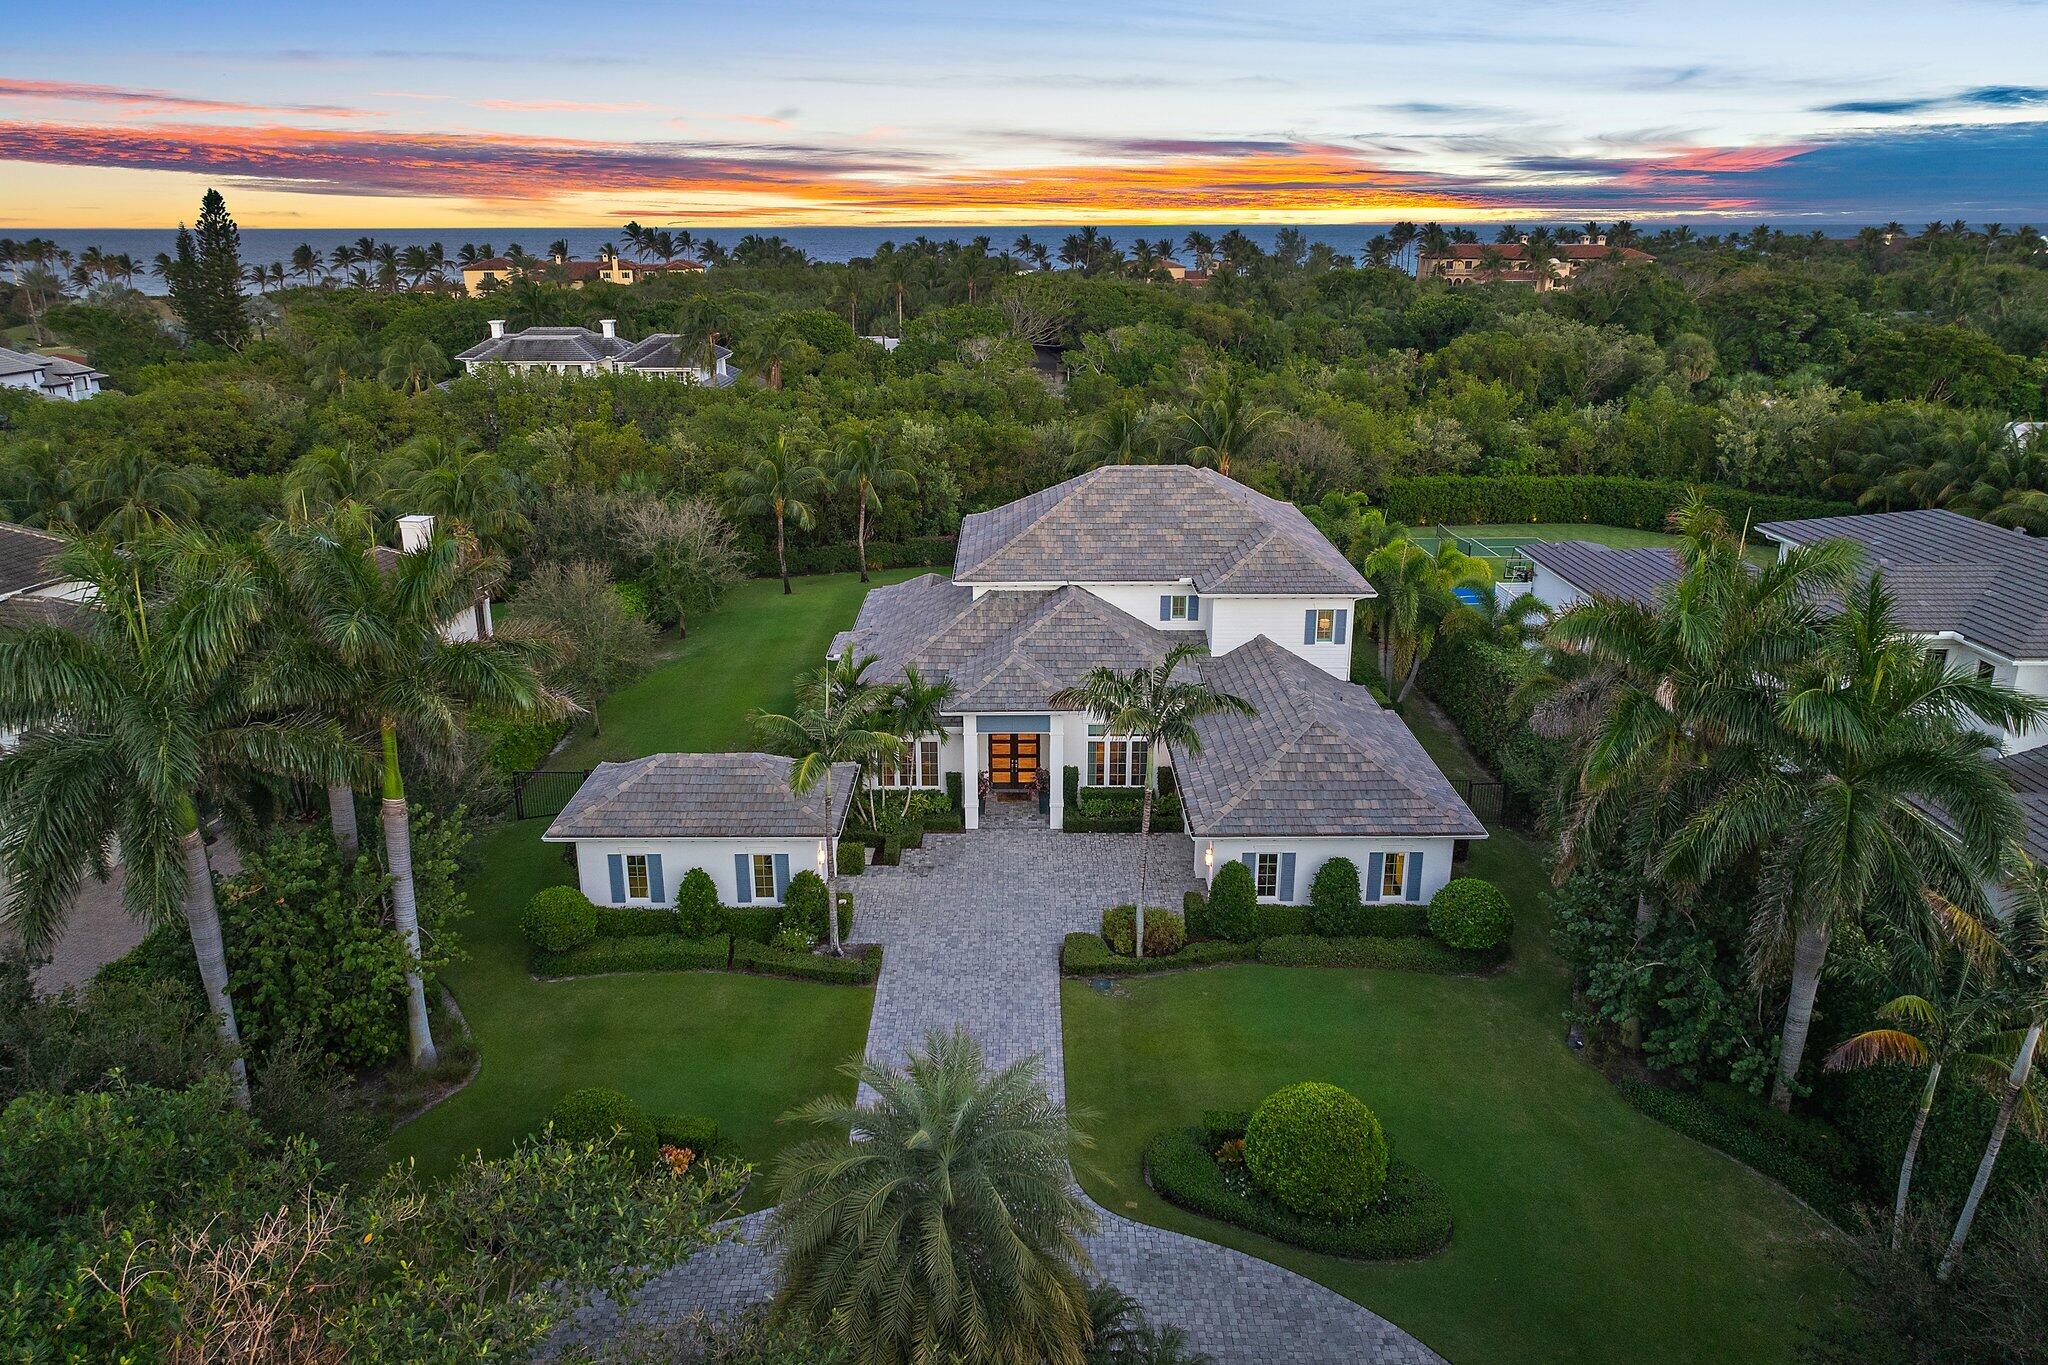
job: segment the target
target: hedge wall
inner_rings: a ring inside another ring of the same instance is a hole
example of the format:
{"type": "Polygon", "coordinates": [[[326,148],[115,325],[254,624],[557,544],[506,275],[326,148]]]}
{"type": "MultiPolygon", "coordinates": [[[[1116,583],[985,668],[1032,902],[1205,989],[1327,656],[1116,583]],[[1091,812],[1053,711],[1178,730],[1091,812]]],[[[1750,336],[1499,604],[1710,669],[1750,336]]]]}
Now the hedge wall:
{"type": "Polygon", "coordinates": [[[1112,952],[1100,934],[1089,932],[1073,932],[1064,938],[1060,961],[1063,974],[1075,976],[1112,976],[1145,974],[1249,960],[1255,956],[1257,944],[1239,944],[1221,940],[1190,944],[1174,954],[1141,958],[1121,956],[1112,952]]]}
{"type": "MultiPolygon", "coordinates": [[[[950,568],[954,561],[956,542],[954,537],[922,537],[900,542],[870,541],[867,547],[867,559],[870,570],[904,567],[950,568]]],[[[814,574],[856,572],[859,567],[858,546],[850,542],[827,545],[790,548],[788,552],[789,571],[793,574],[814,574]]],[[[768,577],[778,573],[773,547],[770,543],[756,555],[753,567],[757,576],[768,577]]]]}
{"type": "MultiPolygon", "coordinates": [[[[1423,476],[1390,479],[1381,506],[1388,519],[1414,526],[1502,523],[1591,523],[1647,530],[1664,530],[1669,514],[1685,500],[1690,486],[1679,482],[1595,475],[1423,476]]],[[[1754,493],[1730,487],[1706,485],[1706,499],[1734,524],[1852,514],[1857,510],[1852,504],[1754,493]]]]}
{"type": "Polygon", "coordinates": [[[1325,938],[1306,935],[1290,935],[1267,938],[1258,945],[1258,961],[1270,965],[1324,967],[1373,968],[1459,974],[1490,972],[1506,961],[1508,952],[1462,951],[1447,946],[1429,937],[1390,937],[1325,938]]]}
{"type": "Polygon", "coordinates": [[[722,933],[702,939],[687,939],[673,934],[664,936],[642,936],[598,939],[562,953],[533,953],[532,964],[534,974],[544,977],[590,976],[613,973],[672,970],[725,970],[730,958],[730,939],[722,933]]]}
{"type": "Polygon", "coordinates": [[[1858,1200],[1854,1186],[1834,1171],[1821,1168],[1797,1143],[1786,1142],[1784,1133],[1748,1123],[1749,1115],[1704,1095],[1663,1088],[1626,1078],[1615,1083],[1623,1096],[1636,1109],[1697,1141],[1721,1151],[1781,1185],[1825,1217],[1842,1226],[1850,1226],[1858,1200]]]}

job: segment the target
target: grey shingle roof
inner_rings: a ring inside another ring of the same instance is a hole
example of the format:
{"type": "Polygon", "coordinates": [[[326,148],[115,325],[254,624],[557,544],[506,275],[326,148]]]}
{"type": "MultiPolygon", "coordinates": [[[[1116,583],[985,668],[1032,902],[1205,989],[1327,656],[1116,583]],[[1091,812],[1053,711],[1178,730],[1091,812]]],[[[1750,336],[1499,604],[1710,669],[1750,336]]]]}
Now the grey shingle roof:
{"type": "Polygon", "coordinates": [[[2026,828],[2021,841],[2029,855],[2037,861],[2048,861],[2048,747],[2037,748],[1998,759],[1997,765],[2012,784],[2023,813],[2026,828]]]}
{"type": "Polygon", "coordinates": [[[1293,505],[1270,498],[1211,470],[1179,465],[1107,465],[1001,507],[963,519],[953,577],[966,582],[1109,582],[1166,583],[1189,580],[1200,593],[1309,593],[1369,597],[1373,592],[1357,569],[1293,505]]]}
{"type": "Polygon", "coordinates": [[[1201,672],[1210,687],[1243,697],[1257,709],[1253,717],[1221,712],[1196,722],[1201,750],[1173,755],[1191,833],[1200,836],[1418,836],[1484,838],[1487,831],[1399,718],[1380,706],[1366,689],[1338,680],[1261,635],[1227,654],[1202,661],[1201,672]]]}
{"type": "Polygon", "coordinates": [[[1916,632],[1948,631],[2013,658],[2048,659],[2048,542],[1945,510],[1926,510],[1762,523],[1757,531],[1775,540],[1805,545],[1832,538],[1852,540],[1861,548],[1867,565],[1881,570],[1896,601],[1900,622],[1916,632]]]}
{"type": "MultiPolygon", "coordinates": [[[[610,337],[577,326],[532,327],[500,338],[489,338],[459,353],[454,359],[464,362],[520,364],[602,364],[609,362],[626,369],[695,369],[697,361],[677,334],[656,333],[637,341],[610,337]]],[[[730,349],[719,345],[714,349],[718,358],[730,358],[730,349]]]]}
{"type": "Polygon", "coordinates": [[[956,689],[946,708],[949,713],[1046,710],[1054,693],[1076,684],[1097,666],[1126,670],[1155,665],[1181,636],[1156,630],[1081,588],[989,591],[975,600],[972,590],[932,573],[877,589],[868,594],[853,629],[834,641],[835,653],[842,647],[877,660],[869,676],[884,683],[902,680],[905,665],[914,665],[927,682],[951,681],[956,689]]]}
{"type": "Polygon", "coordinates": [[[55,581],[56,575],[50,563],[65,544],[61,538],[48,532],[16,524],[0,522],[0,594],[14,593],[55,581]]]}
{"type": "Polygon", "coordinates": [[[600,764],[550,826],[544,838],[557,841],[593,838],[756,837],[822,837],[840,830],[854,790],[857,764],[839,763],[832,770],[834,805],[828,821],[822,782],[801,798],[789,791],[790,758],[758,753],[665,753],[634,760],[600,764]]]}
{"type": "Polygon", "coordinates": [[[1548,569],[1589,597],[1634,602],[1646,606],[1654,605],[1663,589],[1678,578],[1680,569],[1677,553],[1667,548],[1651,547],[1616,549],[1584,540],[1530,543],[1521,547],[1521,553],[1534,563],[1548,569]]]}

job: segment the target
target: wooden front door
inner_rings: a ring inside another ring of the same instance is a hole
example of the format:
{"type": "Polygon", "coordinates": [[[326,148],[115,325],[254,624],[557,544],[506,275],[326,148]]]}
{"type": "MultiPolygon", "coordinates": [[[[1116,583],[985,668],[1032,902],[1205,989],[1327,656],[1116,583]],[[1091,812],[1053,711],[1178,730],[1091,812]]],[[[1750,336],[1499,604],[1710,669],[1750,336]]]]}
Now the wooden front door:
{"type": "Polygon", "coordinates": [[[1012,789],[1029,788],[1035,783],[1040,765],[1040,749],[1042,736],[1036,733],[992,733],[989,737],[989,774],[991,787],[1012,789]]]}

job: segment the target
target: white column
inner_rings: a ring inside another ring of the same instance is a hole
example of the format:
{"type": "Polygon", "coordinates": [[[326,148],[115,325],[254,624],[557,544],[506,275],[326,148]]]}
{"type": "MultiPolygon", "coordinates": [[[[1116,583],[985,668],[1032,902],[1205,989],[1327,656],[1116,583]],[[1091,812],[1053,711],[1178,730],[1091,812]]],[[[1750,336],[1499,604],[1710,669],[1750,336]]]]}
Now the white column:
{"type": "Polygon", "coordinates": [[[963,738],[963,757],[962,761],[964,822],[967,830],[977,829],[979,824],[979,783],[981,774],[977,717],[971,713],[963,716],[962,734],[963,738]]]}
{"type": "Polygon", "coordinates": [[[1064,790],[1063,735],[1065,717],[1051,712],[1048,716],[1049,742],[1049,827],[1054,830],[1063,829],[1063,794],[1064,790]]]}

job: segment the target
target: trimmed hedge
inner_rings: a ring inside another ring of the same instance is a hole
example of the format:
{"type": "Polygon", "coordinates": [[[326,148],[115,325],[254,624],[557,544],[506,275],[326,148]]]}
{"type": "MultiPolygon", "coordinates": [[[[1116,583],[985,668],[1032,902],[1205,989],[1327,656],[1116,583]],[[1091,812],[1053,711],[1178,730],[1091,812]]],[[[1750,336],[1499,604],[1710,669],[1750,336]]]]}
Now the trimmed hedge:
{"type": "Polygon", "coordinates": [[[1330,1083],[1307,1081],[1285,1086],[1269,1095],[1255,1110],[1244,1137],[1244,1159],[1253,1179],[1265,1193],[1298,1213],[1317,1219],[1349,1220],[1364,1212],[1380,1196],[1385,1184],[1390,1151],[1377,1116],[1356,1095],[1330,1083]]]}
{"type": "Polygon", "coordinates": [[[1428,932],[1427,918],[1428,908],[1421,904],[1398,902],[1366,903],[1359,918],[1360,928],[1355,936],[1393,938],[1421,936],[1428,932]]]}
{"type": "Polygon", "coordinates": [[[1308,935],[1285,935],[1264,939],[1258,946],[1257,960],[1268,965],[1316,967],[1371,968],[1457,974],[1487,973],[1506,961],[1506,951],[1478,952],[1455,950],[1433,939],[1421,937],[1386,938],[1382,937],[1326,938],[1308,935]]]}
{"type": "Polygon", "coordinates": [[[678,932],[678,919],[673,911],[642,907],[597,906],[595,918],[596,937],[601,939],[660,936],[678,932]]]}
{"type": "Polygon", "coordinates": [[[666,935],[598,939],[561,953],[534,952],[531,970],[542,977],[575,977],[627,972],[684,970],[724,970],[730,962],[730,939],[723,934],[694,939],[666,935]]]}
{"type": "Polygon", "coordinates": [[[1259,907],[1251,874],[1241,861],[1232,859],[1216,871],[1210,888],[1207,920],[1211,934],[1239,943],[1248,943],[1260,937],[1259,907]]]}
{"type": "MultiPolygon", "coordinates": [[[[1170,955],[1186,947],[1187,937],[1182,916],[1158,906],[1146,907],[1145,924],[1145,956],[1170,955]]],[[[1135,907],[1127,903],[1106,909],[1101,916],[1101,935],[1112,951],[1125,956],[1134,955],[1136,942],[1135,907]]]]}
{"type": "Polygon", "coordinates": [[[1154,1138],[1145,1151],[1144,1166],[1148,1183],[1170,1202],[1186,1210],[1296,1246],[1321,1253],[1366,1260],[1408,1259],[1430,1255],[1448,1244],[1453,1226],[1449,1199],[1440,1185],[1413,1165],[1397,1158],[1390,1162],[1385,1188],[1376,1204],[1357,1217],[1340,1222],[1307,1218],[1260,1194],[1247,1175],[1228,1172],[1215,1161],[1209,1145],[1213,1130],[1199,1126],[1170,1129],[1154,1138]]]}
{"type": "Polygon", "coordinates": [[[1209,903],[1207,895],[1202,890],[1189,890],[1183,894],[1183,922],[1190,942],[1199,942],[1212,937],[1209,921],[1209,903]]]}
{"type": "Polygon", "coordinates": [[[1362,921],[1363,903],[1358,868],[1351,859],[1339,856],[1327,859],[1318,870],[1311,884],[1309,918],[1316,933],[1328,936],[1353,936],[1363,932],[1362,921]]]}
{"type": "Polygon", "coordinates": [[[792,951],[735,939],[732,946],[731,967],[736,971],[836,984],[872,984],[878,976],[882,959],[880,945],[869,945],[856,954],[844,957],[792,951]]]}
{"type": "Polygon", "coordinates": [[[773,906],[763,907],[754,906],[734,907],[720,907],[719,918],[719,930],[732,936],[734,940],[765,944],[771,942],[782,919],[782,908],[773,906]]]}
{"type": "MultiPolygon", "coordinates": [[[[1403,476],[1388,480],[1381,508],[1388,520],[1418,526],[1500,523],[1587,523],[1663,531],[1670,513],[1684,502],[1692,486],[1682,482],[1599,475],[1535,475],[1467,476],[1403,476]]],[[[1846,515],[1857,510],[1852,504],[1756,493],[1726,486],[1704,485],[1705,499],[1733,524],[1846,515]]]]}
{"type": "Polygon", "coordinates": [[[590,942],[597,933],[597,909],[576,887],[552,886],[542,889],[533,896],[521,916],[520,929],[527,942],[540,952],[565,952],[590,942]]]}
{"type": "Polygon", "coordinates": [[[1193,943],[1173,954],[1140,958],[1115,954],[1099,934],[1082,931],[1067,934],[1060,953],[1062,974],[1074,976],[1123,976],[1178,970],[1251,960],[1255,954],[1255,945],[1219,940],[1193,943]]]}
{"type": "Polygon", "coordinates": [[[1263,939],[1279,936],[1301,935],[1313,932],[1307,907],[1270,903],[1257,905],[1254,912],[1255,931],[1258,938],[1263,939]]]}
{"type": "Polygon", "coordinates": [[[1492,951],[1506,946],[1513,929],[1512,911],[1505,895],[1489,881],[1473,877],[1458,877],[1447,882],[1431,899],[1427,913],[1427,923],[1430,933],[1452,948],[1470,951],[1492,951]]]}
{"type": "Polygon", "coordinates": [[[643,1161],[652,1161],[656,1154],[655,1127],[635,1102],[621,1092],[603,1087],[587,1087],[567,1092],[550,1111],[549,1121],[557,1138],[573,1142],[599,1140],[614,1141],[643,1161]]]}
{"type": "Polygon", "coordinates": [[[1713,1147],[1779,1184],[1828,1219],[1843,1227],[1851,1227],[1858,1200],[1853,1184],[1813,1163],[1803,1152],[1785,1144],[1780,1134],[1750,1126],[1736,1115],[1697,1094],[1661,1088],[1640,1081],[1625,1079],[1614,1082],[1624,1098],[1640,1112],[1707,1146],[1713,1147]]]}
{"type": "MultiPolygon", "coordinates": [[[[870,570],[906,567],[951,568],[957,548],[954,536],[928,536],[899,541],[868,541],[867,562],[870,570]]],[[[791,575],[806,575],[856,572],[860,566],[858,546],[850,541],[814,546],[790,547],[786,554],[791,575]]],[[[775,577],[779,573],[772,543],[759,550],[754,563],[756,577],[775,577]]]]}
{"type": "Polygon", "coordinates": [[[858,876],[863,874],[867,866],[867,846],[858,840],[842,838],[837,845],[837,871],[840,876],[858,876]]]}
{"type": "Polygon", "coordinates": [[[720,1130],[717,1121],[705,1116],[686,1114],[656,1114],[650,1116],[657,1146],[671,1146],[688,1149],[701,1158],[713,1153],[719,1145],[720,1130]]]}

